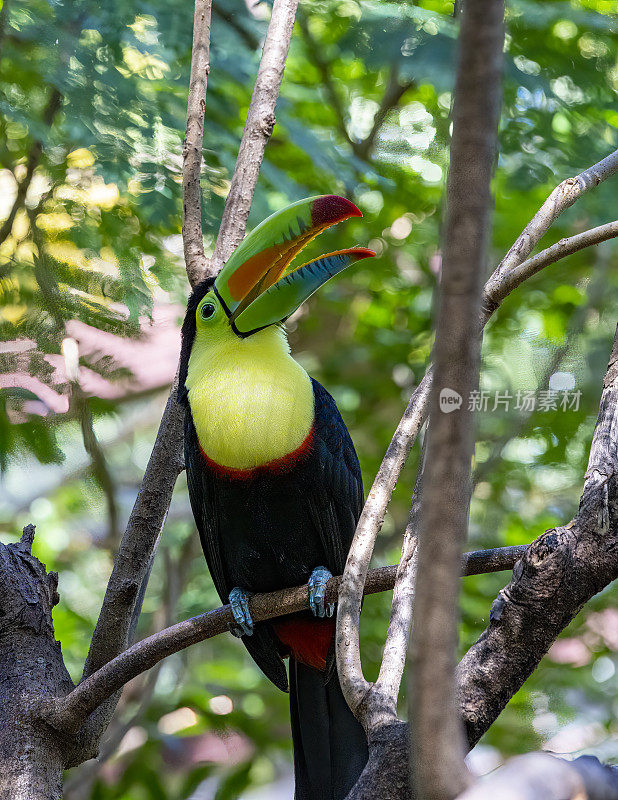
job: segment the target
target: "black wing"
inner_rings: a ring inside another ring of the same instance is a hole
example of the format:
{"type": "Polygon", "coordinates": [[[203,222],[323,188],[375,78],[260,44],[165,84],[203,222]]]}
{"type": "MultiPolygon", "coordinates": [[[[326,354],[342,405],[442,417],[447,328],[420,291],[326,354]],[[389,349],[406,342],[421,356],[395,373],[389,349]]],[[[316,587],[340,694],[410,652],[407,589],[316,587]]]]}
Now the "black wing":
{"type": "Polygon", "coordinates": [[[358,520],[362,511],[364,500],[361,471],[352,440],[332,397],[318,382],[312,379],[314,394],[315,414],[314,449],[315,463],[319,472],[319,479],[312,481],[313,486],[309,493],[310,512],[320,535],[328,560],[327,567],[335,574],[342,574],[358,520]]]}
{"type": "MultiPolygon", "coordinates": [[[[228,585],[222,557],[220,522],[221,514],[218,505],[218,495],[215,477],[202,456],[188,404],[185,413],[185,461],[190,502],[204,553],[211,576],[222,603],[229,603],[229,593],[233,587],[228,585]]],[[[273,683],[284,691],[288,691],[288,682],[286,670],[278,651],[276,640],[269,623],[256,623],[252,637],[243,636],[242,640],[250,654],[260,668],[273,683]]]]}

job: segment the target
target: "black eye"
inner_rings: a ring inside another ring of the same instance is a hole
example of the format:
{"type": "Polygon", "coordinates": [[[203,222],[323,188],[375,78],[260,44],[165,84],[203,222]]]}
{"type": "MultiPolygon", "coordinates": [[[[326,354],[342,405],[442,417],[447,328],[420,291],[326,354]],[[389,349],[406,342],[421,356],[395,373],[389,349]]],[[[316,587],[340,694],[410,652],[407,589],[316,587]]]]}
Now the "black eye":
{"type": "Polygon", "coordinates": [[[216,308],[214,303],[208,302],[201,307],[201,315],[202,319],[206,320],[210,318],[215,314],[216,308]]]}

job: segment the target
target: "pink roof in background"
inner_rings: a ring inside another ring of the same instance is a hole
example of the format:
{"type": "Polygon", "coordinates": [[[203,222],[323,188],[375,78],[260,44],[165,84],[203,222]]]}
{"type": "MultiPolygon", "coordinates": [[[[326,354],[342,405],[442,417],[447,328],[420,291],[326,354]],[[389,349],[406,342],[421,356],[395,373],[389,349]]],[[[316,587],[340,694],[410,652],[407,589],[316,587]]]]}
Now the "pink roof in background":
{"type": "MultiPolygon", "coordinates": [[[[87,395],[108,399],[115,399],[158,389],[171,384],[177,367],[180,344],[180,329],[179,320],[183,313],[182,306],[159,303],[153,307],[152,321],[146,318],[141,321],[142,337],[137,340],[123,338],[94,328],[78,321],[72,321],[67,324],[67,334],[78,342],[80,357],[87,357],[91,362],[105,356],[111,357],[117,367],[126,368],[132,374],[132,378],[111,382],[90,369],[83,367],[79,368],[79,383],[87,395]]],[[[0,374],[0,388],[17,387],[26,389],[37,395],[46,407],[56,413],[67,413],[69,400],[62,387],[67,381],[64,358],[60,355],[45,355],[45,359],[54,369],[50,386],[24,371],[0,374]],[[52,388],[54,384],[58,386],[59,392],[52,388]]],[[[24,352],[27,364],[27,352],[32,350],[32,343],[11,342],[2,349],[13,352],[24,352]]]]}

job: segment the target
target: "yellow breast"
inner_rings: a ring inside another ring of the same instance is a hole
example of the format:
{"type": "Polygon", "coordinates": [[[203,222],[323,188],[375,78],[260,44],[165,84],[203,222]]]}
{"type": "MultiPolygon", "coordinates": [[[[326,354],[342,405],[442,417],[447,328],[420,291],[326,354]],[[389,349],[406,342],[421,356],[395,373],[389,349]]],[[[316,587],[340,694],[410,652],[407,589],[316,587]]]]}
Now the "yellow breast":
{"type": "Polygon", "coordinates": [[[200,445],[208,457],[222,466],[238,469],[250,469],[283,457],[300,447],[311,429],[314,415],[312,383],[305,370],[291,357],[284,332],[272,326],[244,340],[234,336],[214,344],[195,341],[191,353],[186,383],[191,411],[200,445]]]}

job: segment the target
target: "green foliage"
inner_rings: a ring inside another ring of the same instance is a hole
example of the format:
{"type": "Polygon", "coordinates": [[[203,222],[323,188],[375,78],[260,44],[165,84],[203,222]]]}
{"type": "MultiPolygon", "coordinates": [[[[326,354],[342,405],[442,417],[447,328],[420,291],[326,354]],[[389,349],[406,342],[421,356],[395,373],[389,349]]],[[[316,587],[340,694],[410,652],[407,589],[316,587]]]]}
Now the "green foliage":
{"type": "MultiPolygon", "coordinates": [[[[155,307],[184,304],[187,290],[180,253],[181,157],[190,59],[192,4],[142,0],[58,2],[7,0],[0,23],[0,196],[0,220],[9,216],[18,184],[28,190],[0,244],[0,329],[5,345],[0,355],[0,467],[4,470],[0,526],[9,537],[28,521],[37,522],[36,553],[60,575],[61,602],[55,612],[56,631],[74,679],[79,676],[113,558],[110,500],[84,449],[73,386],[62,370],[62,342],[76,322],[140,343],[157,329],[155,307]],[[44,389],[51,389],[70,409],[54,407],[44,389]],[[14,374],[36,377],[35,384],[14,380],[14,374]]],[[[375,248],[379,257],[354,267],[320,292],[290,323],[290,340],[299,360],[332,391],[353,434],[368,488],[411,391],[423,375],[431,347],[457,26],[450,1],[367,2],[322,0],[301,6],[270,143],[252,209],[250,225],[289,202],[315,193],[343,192],[361,206],[365,217],[328,232],[307,256],[360,243],[375,248]],[[381,109],[384,96],[396,97],[392,107],[381,109]]],[[[487,410],[479,415],[469,549],[527,542],[550,526],[566,522],[576,510],[618,305],[616,247],[611,242],[548,267],[506,301],[484,334],[482,388],[491,396],[487,410]],[[525,412],[492,404],[495,393],[546,390],[554,372],[569,373],[581,395],[578,409],[525,412]]],[[[164,662],[150,700],[141,682],[129,690],[117,718],[128,727],[120,752],[67,798],[187,798],[204,780],[217,798],[236,798],[290,770],[287,699],[262,678],[238,642],[221,635],[164,662]]],[[[616,24],[603,0],[515,1],[508,4],[504,99],[495,187],[496,208],[490,267],[498,262],[557,181],[583,170],[618,146],[616,24]]],[[[614,758],[609,729],[616,690],[614,640],[599,633],[599,616],[615,603],[614,589],[599,595],[565,634],[579,662],[551,653],[487,735],[484,745],[497,758],[552,742],[561,727],[574,731],[571,750],[590,748],[614,758]]],[[[212,248],[247,111],[268,9],[261,3],[252,17],[242,0],[220,0],[215,4],[204,152],[203,211],[206,246],[212,248]]],[[[161,385],[132,386],[87,402],[112,482],[121,526],[126,521],[152,442],[162,403],[161,385]]],[[[198,551],[183,481],[179,482],[144,605],[142,634],[219,604],[198,551]]],[[[590,192],[554,225],[543,244],[612,219],[617,179],[590,192]]],[[[461,650],[480,634],[505,575],[489,575],[463,581],[461,650]]],[[[396,562],[418,458],[417,447],[400,481],[376,551],[376,563],[396,562]]],[[[376,677],[387,622],[390,594],[368,598],[363,609],[362,634],[366,676],[376,677]]],[[[80,355],[81,376],[94,373],[125,388],[126,368],[112,356],[85,352],[80,355]]]]}

